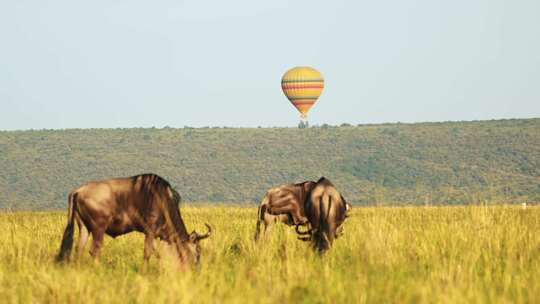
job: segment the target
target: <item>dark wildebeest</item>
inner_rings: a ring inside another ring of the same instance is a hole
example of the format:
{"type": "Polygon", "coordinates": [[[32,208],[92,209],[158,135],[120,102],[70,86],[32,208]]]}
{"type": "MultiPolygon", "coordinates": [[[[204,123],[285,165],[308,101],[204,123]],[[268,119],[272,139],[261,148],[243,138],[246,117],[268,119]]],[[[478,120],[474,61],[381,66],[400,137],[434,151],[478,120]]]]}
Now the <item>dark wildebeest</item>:
{"type": "Polygon", "coordinates": [[[347,217],[347,212],[350,207],[343,197],[328,179],[321,177],[308,195],[305,205],[305,209],[306,215],[309,221],[309,230],[304,232],[300,231],[298,224],[296,228],[297,233],[301,235],[300,239],[311,241],[315,249],[321,252],[327,250],[331,247],[334,240],[338,235],[339,229],[347,217]]]}
{"type": "MultiPolygon", "coordinates": [[[[306,181],[301,183],[284,185],[268,190],[265,196],[261,202],[258,211],[258,216],[255,236],[255,240],[258,240],[260,236],[260,226],[264,223],[264,235],[270,225],[280,222],[290,226],[310,225],[306,214],[305,207],[308,198],[312,190],[317,183],[313,181],[306,181]]],[[[346,210],[346,215],[351,208],[351,204],[346,203],[344,199],[346,210]]],[[[299,238],[306,241],[309,238],[304,235],[299,238]]],[[[342,233],[342,227],[339,226],[338,235],[342,233]]]]}
{"type": "Polygon", "coordinates": [[[260,204],[258,211],[258,216],[256,228],[255,239],[257,240],[260,235],[260,225],[264,223],[264,230],[263,234],[265,234],[269,226],[274,223],[279,222],[289,225],[302,225],[307,223],[308,221],[304,211],[304,203],[310,191],[316,183],[312,181],[306,181],[299,183],[282,185],[268,190],[260,204]]]}
{"type": "Polygon", "coordinates": [[[176,248],[181,262],[199,263],[200,249],[199,241],[211,235],[211,228],[207,223],[208,232],[203,235],[193,232],[188,234],[179,210],[180,196],[176,190],[164,179],[154,174],[145,174],[131,177],[89,182],[71,192],[68,199],[68,223],[65,229],[57,261],[64,261],[68,259],[72,248],[75,221],[79,229],[78,247],[78,257],[82,255],[90,233],[92,234],[93,241],[90,253],[97,260],[105,233],[114,238],[133,231],[138,231],[145,234],[144,249],[144,269],[152,253],[155,238],[161,239],[176,248]]]}

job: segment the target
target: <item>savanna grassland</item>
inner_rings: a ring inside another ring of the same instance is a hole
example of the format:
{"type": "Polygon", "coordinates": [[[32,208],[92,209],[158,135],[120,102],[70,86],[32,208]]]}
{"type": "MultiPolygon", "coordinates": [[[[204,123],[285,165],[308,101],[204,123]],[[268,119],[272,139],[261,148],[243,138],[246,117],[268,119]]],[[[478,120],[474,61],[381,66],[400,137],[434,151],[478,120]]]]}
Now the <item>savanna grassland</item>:
{"type": "Polygon", "coordinates": [[[331,251],[322,256],[317,255],[304,243],[296,240],[293,228],[277,225],[267,238],[258,244],[253,241],[256,213],[255,207],[220,205],[196,206],[182,205],[183,217],[189,229],[204,230],[204,222],[211,223],[216,233],[204,242],[201,264],[191,271],[180,272],[162,259],[153,258],[147,272],[142,273],[143,235],[134,233],[114,239],[106,238],[100,262],[95,264],[87,254],[79,261],[66,265],[55,265],[54,259],[66,221],[66,212],[0,212],[0,298],[2,303],[60,302],[85,303],[283,303],[539,303],[540,293],[540,207],[493,206],[421,207],[356,207],[345,224],[345,235],[337,240],[331,251]]]}

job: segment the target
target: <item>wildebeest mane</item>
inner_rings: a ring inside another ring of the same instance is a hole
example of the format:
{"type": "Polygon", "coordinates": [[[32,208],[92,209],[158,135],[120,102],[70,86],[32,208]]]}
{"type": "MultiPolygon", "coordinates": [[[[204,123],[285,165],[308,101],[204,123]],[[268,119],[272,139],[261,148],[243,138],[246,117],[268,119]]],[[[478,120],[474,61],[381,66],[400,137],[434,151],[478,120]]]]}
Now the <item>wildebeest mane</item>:
{"type": "Polygon", "coordinates": [[[323,176],[322,175],[316,183],[318,184],[324,181],[325,180],[327,179],[323,176]]]}
{"type": "Polygon", "coordinates": [[[143,194],[149,195],[157,193],[161,193],[167,189],[172,188],[168,181],[155,174],[142,174],[131,177],[133,186],[135,188],[139,185],[139,191],[143,194]]]}
{"type": "Polygon", "coordinates": [[[181,197],[177,191],[172,187],[168,181],[155,174],[140,174],[142,175],[133,176],[132,181],[134,189],[139,189],[140,194],[149,202],[152,204],[160,204],[163,211],[165,211],[169,218],[165,220],[174,226],[172,233],[175,234],[183,241],[187,240],[189,237],[185,226],[181,218],[179,207],[181,201],[181,197]],[[169,189],[172,194],[172,199],[167,196],[169,189]]]}

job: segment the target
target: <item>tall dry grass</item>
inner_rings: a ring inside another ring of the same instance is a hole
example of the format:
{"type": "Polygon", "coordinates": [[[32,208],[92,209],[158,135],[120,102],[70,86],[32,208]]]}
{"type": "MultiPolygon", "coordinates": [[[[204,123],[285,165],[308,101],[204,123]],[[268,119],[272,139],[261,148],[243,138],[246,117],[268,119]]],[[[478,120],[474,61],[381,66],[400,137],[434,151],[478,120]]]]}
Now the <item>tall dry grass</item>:
{"type": "Polygon", "coordinates": [[[53,263],[66,220],[66,213],[0,213],[0,301],[4,303],[56,302],[113,303],[279,303],[283,302],[312,303],[534,303],[540,300],[540,207],[523,208],[510,206],[480,207],[357,207],[345,224],[345,234],[325,256],[319,256],[309,249],[308,244],[296,240],[293,229],[277,225],[267,238],[258,244],[253,242],[256,208],[220,205],[200,207],[181,207],[188,228],[204,230],[204,222],[212,223],[216,234],[204,241],[201,265],[191,271],[181,272],[165,267],[154,258],[147,272],[142,274],[143,235],[134,233],[114,239],[106,238],[99,265],[86,256],[77,262],[62,266],[53,263]]]}

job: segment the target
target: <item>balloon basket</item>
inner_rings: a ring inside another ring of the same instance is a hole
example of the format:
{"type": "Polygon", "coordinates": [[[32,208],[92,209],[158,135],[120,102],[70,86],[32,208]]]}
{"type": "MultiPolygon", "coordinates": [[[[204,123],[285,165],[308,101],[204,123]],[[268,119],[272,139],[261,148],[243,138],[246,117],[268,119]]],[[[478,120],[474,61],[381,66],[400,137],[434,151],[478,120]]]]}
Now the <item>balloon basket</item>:
{"type": "Polygon", "coordinates": [[[307,116],[303,115],[304,116],[301,116],[298,126],[300,128],[308,128],[309,126],[309,124],[307,120],[307,116]]]}

